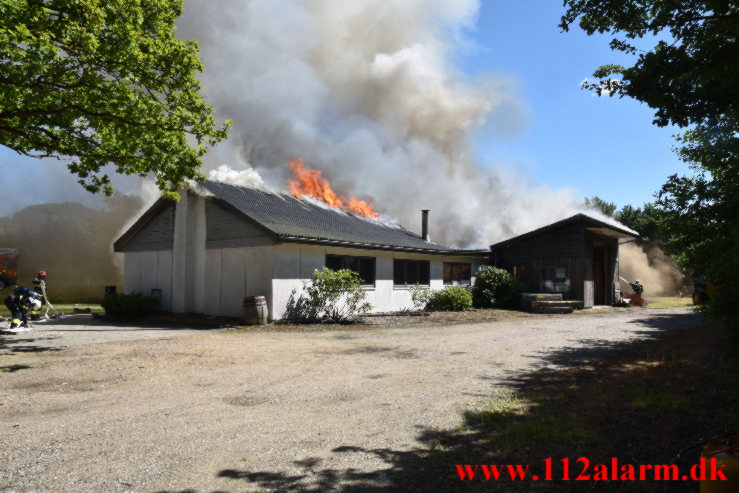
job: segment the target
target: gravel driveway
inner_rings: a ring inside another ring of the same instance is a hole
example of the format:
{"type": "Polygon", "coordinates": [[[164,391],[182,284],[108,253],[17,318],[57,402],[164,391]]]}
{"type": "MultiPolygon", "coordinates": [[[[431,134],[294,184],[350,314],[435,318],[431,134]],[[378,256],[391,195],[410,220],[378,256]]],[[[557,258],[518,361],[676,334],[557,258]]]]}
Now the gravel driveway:
{"type": "MultiPolygon", "coordinates": [[[[172,331],[139,330],[148,340],[127,340],[62,348],[57,344],[34,348],[31,340],[15,348],[9,339],[22,336],[0,336],[0,465],[0,491],[149,491],[382,490],[391,458],[422,448],[420,437],[429,431],[459,427],[461,410],[472,408],[498,384],[536,367],[569,363],[558,349],[571,348],[568,358],[581,356],[609,344],[699,324],[699,317],[688,310],[674,309],[543,317],[464,325],[347,331],[246,333],[231,331],[194,331],[170,338],[172,331]]],[[[77,336],[49,324],[34,336],[56,331],[64,338],[77,336]]]]}

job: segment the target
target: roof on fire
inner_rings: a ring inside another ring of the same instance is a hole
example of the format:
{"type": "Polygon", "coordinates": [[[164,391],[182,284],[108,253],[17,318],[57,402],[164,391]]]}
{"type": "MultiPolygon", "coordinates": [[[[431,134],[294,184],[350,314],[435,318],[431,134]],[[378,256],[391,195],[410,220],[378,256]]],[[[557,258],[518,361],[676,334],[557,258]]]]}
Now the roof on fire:
{"type": "MultiPolygon", "coordinates": [[[[488,250],[471,250],[457,249],[425,240],[419,235],[396,225],[389,225],[375,220],[359,217],[310,200],[301,200],[286,194],[273,193],[254,188],[207,180],[192,187],[193,191],[204,196],[245,219],[277,241],[323,244],[327,245],[424,253],[479,256],[489,254],[488,250]]],[[[124,244],[130,238],[152,218],[162,206],[161,199],[113,244],[116,251],[121,251],[124,244]]]]}
{"type": "Polygon", "coordinates": [[[218,201],[226,204],[278,238],[283,241],[312,242],[342,246],[366,247],[385,249],[415,251],[429,253],[465,253],[476,254],[489,251],[456,249],[425,240],[419,235],[398,226],[388,225],[376,220],[359,217],[328,206],[311,201],[298,199],[290,195],[273,193],[252,188],[208,180],[199,184],[218,201]]]}

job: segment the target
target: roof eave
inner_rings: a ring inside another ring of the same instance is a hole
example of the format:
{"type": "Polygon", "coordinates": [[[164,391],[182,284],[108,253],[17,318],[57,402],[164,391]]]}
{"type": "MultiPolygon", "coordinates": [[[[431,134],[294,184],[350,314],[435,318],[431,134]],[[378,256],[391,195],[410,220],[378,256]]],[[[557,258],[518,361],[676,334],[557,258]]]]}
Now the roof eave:
{"type": "Polygon", "coordinates": [[[488,255],[490,252],[483,250],[470,250],[470,251],[446,249],[447,250],[417,248],[413,247],[406,247],[394,245],[384,245],[336,240],[332,240],[294,236],[283,236],[279,236],[280,241],[291,243],[298,243],[317,244],[330,246],[387,251],[394,251],[410,253],[420,253],[436,255],[469,256],[477,256],[488,255]]]}

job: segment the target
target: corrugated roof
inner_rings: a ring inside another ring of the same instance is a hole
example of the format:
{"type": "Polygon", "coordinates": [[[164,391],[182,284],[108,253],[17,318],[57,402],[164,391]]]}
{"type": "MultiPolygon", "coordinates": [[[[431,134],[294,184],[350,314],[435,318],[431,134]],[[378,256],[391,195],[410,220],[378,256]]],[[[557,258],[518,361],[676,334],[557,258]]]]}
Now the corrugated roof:
{"type": "Polygon", "coordinates": [[[461,250],[431,242],[424,241],[422,237],[401,227],[393,227],[374,220],[354,216],[337,209],[296,198],[286,194],[272,193],[252,188],[208,180],[198,184],[220,201],[224,202],[279,238],[290,241],[309,241],[354,246],[428,252],[430,253],[479,254],[479,250],[461,250]]]}

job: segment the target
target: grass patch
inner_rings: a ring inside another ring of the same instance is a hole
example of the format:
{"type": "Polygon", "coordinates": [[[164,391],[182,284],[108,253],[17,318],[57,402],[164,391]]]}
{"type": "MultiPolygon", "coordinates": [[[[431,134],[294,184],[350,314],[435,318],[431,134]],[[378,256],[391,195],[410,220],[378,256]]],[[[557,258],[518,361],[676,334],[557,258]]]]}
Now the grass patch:
{"type": "Polygon", "coordinates": [[[510,439],[515,441],[530,440],[561,441],[586,438],[590,433],[579,423],[572,423],[550,415],[544,415],[535,411],[536,408],[544,405],[553,398],[540,394],[528,394],[524,392],[516,392],[508,388],[502,388],[496,390],[491,397],[483,401],[475,412],[470,416],[478,422],[477,428],[482,431],[496,434],[498,440],[510,439]]]}
{"type": "Polygon", "coordinates": [[[638,389],[631,401],[632,406],[639,408],[650,408],[660,410],[666,410],[671,409],[678,410],[686,408],[691,404],[691,400],[685,396],[668,392],[655,392],[654,390],[642,389],[638,389]]]}
{"type": "Polygon", "coordinates": [[[649,308],[657,308],[661,309],[670,308],[678,308],[683,307],[694,306],[691,297],[648,297],[646,307],[649,308]]]}
{"type": "MultiPolygon", "coordinates": [[[[70,315],[75,313],[75,307],[83,310],[89,308],[91,313],[100,314],[104,313],[103,307],[98,304],[86,304],[53,304],[54,308],[65,315],[70,315]]],[[[4,304],[0,308],[0,316],[8,317],[11,314],[4,304]]],[[[45,313],[46,308],[42,306],[41,314],[45,313]]],[[[51,315],[51,310],[48,315],[51,315]]]]}
{"type": "Polygon", "coordinates": [[[569,442],[575,440],[580,440],[589,437],[589,432],[583,428],[581,423],[573,423],[551,416],[540,416],[534,415],[510,426],[505,433],[509,436],[520,441],[569,442]]]}

